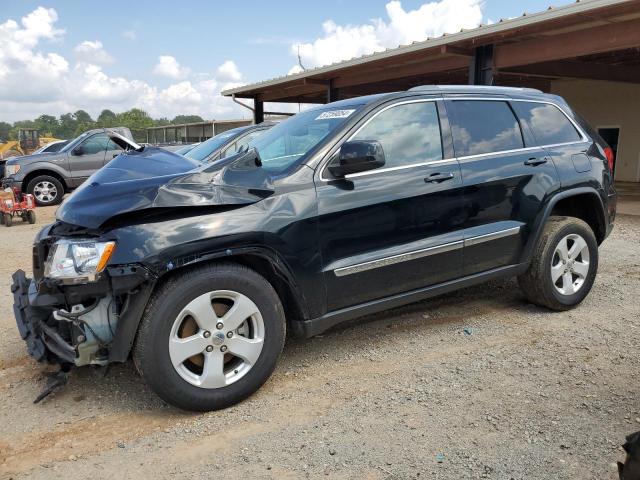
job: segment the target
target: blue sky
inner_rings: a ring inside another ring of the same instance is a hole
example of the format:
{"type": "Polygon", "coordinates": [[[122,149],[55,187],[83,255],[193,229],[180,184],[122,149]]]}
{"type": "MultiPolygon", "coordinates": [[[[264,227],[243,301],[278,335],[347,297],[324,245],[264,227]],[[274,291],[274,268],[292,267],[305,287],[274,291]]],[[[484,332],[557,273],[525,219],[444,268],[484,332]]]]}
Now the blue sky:
{"type": "MultiPolygon", "coordinates": [[[[168,108],[178,107],[181,103],[165,108],[153,104],[163,97],[158,93],[177,84],[174,97],[190,100],[184,102],[185,108],[209,117],[234,114],[235,110],[222,102],[208,110],[197,106],[197,100],[207,102],[209,94],[231,84],[248,83],[286,74],[297,62],[294,53],[296,43],[306,44],[303,57],[307,67],[337,59],[321,49],[341,50],[341,41],[349,45],[348,35],[372,34],[386,47],[398,38],[398,31],[394,33],[386,1],[362,1],[328,0],[310,2],[290,1],[183,2],[121,1],[4,1],[0,13],[0,26],[13,19],[22,29],[21,19],[41,7],[54,12],[56,19],[48,22],[59,32],[38,34],[34,44],[23,45],[28,51],[26,55],[40,55],[56,63],[60,56],[68,66],[60,65],[52,79],[74,84],[65,91],[57,86],[47,99],[47,82],[36,78],[22,95],[10,95],[19,84],[2,78],[2,51],[12,50],[5,45],[18,31],[0,32],[0,92],[0,108],[0,120],[16,120],[37,112],[58,114],[65,109],[85,106],[92,113],[102,107],[122,109],[126,106],[122,94],[128,88],[138,93],[125,99],[144,107],[156,115],[172,113],[168,108]],[[171,56],[166,69],[157,69],[161,56],[171,56]],[[86,41],[93,43],[83,56],[76,47],[86,41]],[[383,29],[370,32],[374,19],[383,21],[383,29]],[[314,41],[333,36],[325,44],[314,41]],[[220,66],[229,61],[233,64],[219,71],[220,66]],[[333,21],[333,27],[322,26],[325,21],[333,21]],[[366,29],[341,32],[349,27],[366,29]],[[44,91],[34,88],[40,80],[44,91]],[[84,92],[75,99],[73,93],[79,90],[84,92]],[[84,68],[94,62],[97,68],[84,68]]],[[[451,17],[446,25],[475,21],[480,13],[483,22],[544,10],[550,5],[543,0],[506,1],[502,0],[442,0],[450,5],[462,4],[460,16],[453,7],[443,14],[451,17]]],[[[416,0],[403,0],[396,8],[403,23],[406,13],[417,10],[428,2],[416,0]]],[[[363,40],[362,45],[353,51],[360,55],[370,42],[363,40]]],[[[21,71],[17,69],[14,77],[20,78],[21,71]]],[[[404,30],[402,22],[395,29],[404,30]]]]}

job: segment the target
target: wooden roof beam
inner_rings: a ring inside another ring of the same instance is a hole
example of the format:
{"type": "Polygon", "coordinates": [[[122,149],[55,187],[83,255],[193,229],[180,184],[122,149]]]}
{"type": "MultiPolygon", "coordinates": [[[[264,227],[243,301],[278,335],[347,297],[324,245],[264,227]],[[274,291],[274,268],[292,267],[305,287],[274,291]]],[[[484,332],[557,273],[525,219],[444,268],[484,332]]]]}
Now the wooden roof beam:
{"type": "Polygon", "coordinates": [[[398,66],[390,65],[383,69],[371,70],[368,71],[364,65],[361,69],[361,73],[349,75],[340,76],[334,79],[333,84],[334,88],[341,88],[357,85],[381,82],[398,79],[410,76],[423,75],[440,72],[468,68],[469,59],[461,56],[450,56],[448,57],[437,57],[432,60],[425,58],[425,61],[402,65],[398,66]]]}
{"type": "Polygon", "coordinates": [[[632,48],[640,46],[640,19],[635,19],[630,21],[615,23],[546,37],[494,46],[494,67],[498,69],[544,62],[577,57],[592,54],[632,48]]]}
{"type": "Polygon", "coordinates": [[[522,74],[530,76],[535,76],[561,78],[570,78],[600,80],[634,83],[640,83],[640,66],[636,65],[612,65],[600,63],[573,61],[557,61],[510,68],[507,70],[501,70],[501,73],[507,73],[522,74]]]}

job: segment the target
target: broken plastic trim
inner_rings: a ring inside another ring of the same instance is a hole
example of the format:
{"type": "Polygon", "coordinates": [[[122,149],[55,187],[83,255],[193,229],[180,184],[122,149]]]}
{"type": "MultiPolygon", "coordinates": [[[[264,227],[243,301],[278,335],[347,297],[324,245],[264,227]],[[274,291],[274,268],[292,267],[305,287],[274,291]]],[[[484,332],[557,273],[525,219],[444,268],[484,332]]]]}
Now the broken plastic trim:
{"type": "Polygon", "coordinates": [[[138,151],[142,151],[144,148],[144,146],[138,144],[132,140],[127,138],[115,131],[107,129],[105,130],[110,139],[125,151],[132,151],[130,150],[138,151]]]}

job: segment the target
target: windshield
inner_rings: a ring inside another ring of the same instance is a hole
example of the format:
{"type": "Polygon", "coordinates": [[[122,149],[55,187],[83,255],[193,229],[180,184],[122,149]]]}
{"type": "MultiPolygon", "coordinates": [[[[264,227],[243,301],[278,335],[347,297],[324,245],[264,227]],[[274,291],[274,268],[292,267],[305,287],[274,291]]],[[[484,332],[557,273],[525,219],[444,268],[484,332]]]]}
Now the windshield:
{"type": "Polygon", "coordinates": [[[282,172],[298,161],[308,153],[326,137],[346,121],[361,105],[351,105],[347,108],[341,109],[337,108],[315,109],[297,114],[289,119],[275,126],[249,144],[248,148],[255,147],[259,153],[263,168],[273,172],[282,172]]]}
{"type": "Polygon", "coordinates": [[[201,143],[183,155],[186,157],[199,161],[204,161],[228,141],[233,137],[250,127],[240,127],[233,129],[221,133],[201,143]]]}
{"type": "Polygon", "coordinates": [[[187,145],[176,150],[173,152],[175,153],[183,155],[191,150],[196,147],[200,143],[195,143],[193,144],[187,145]]]}

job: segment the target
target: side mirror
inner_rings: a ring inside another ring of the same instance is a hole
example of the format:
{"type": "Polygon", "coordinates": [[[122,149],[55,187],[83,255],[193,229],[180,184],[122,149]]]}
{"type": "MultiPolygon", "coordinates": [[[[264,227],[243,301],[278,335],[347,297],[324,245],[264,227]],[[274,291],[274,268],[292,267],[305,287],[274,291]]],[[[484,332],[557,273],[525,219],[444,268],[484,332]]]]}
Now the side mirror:
{"type": "Polygon", "coordinates": [[[385,157],[383,149],[381,145],[378,141],[368,140],[357,140],[344,143],[341,147],[337,159],[329,164],[328,169],[334,177],[341,178],[347,175],[375,169],[384,166],[385,162],[385,157]]]}
{"type": "Polygon", "coordinates": [[[78,146],[74,148],[71,153],[75,156],[80,156],[84,154],[84,149],[82,146],[78,146]]]}

